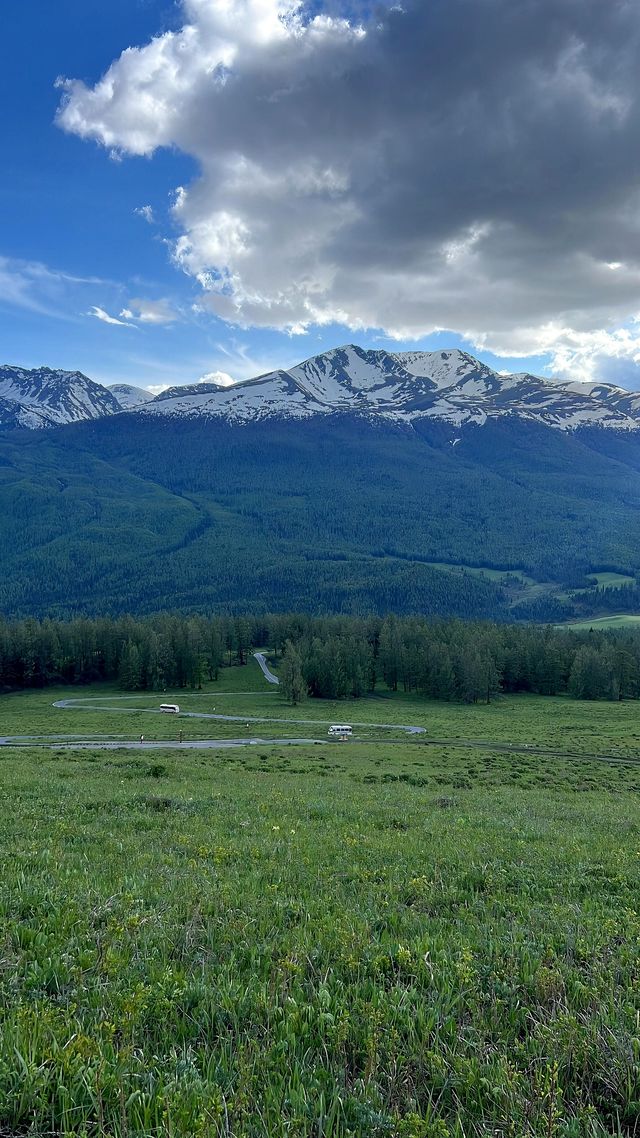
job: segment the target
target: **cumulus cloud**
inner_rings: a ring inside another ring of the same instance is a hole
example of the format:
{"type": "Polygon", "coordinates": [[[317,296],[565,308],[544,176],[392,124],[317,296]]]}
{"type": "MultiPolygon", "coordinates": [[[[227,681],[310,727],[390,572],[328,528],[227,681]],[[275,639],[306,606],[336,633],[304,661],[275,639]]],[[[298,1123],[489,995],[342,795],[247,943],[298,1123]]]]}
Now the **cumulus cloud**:
{"type": "Polygon", "coordinates": [[[569,329],[564,329],[551,353],[551,369],[558,378],[586,381],[612,382],[624,388],[640,389],[640,322],[634,321],[632,325],[611,331],[603,330],[579,333],[569,329]]]}
{"type": "Polygon", "coordinates": [[[227,373],[219,370],[204,374],[198,382],[203,383],[213,383],[219,386],[226,387],[234,385],[236,381],[227,373]]]}
{"type": "Polygon", "coordinates": [[[178,319],[178,315],[166,299],[153,301],[137,298],[129,301],[128,306],[121,311],[120,316],[129,321],[137,321],[143,324],[158,325],[164,325],[173,323],[178,319]]]}
{"type": "Polygon", "coordinates": [[[416,338],[436,330],[454,330],[481,348],[508,355],[548,353],[567,369],[592,358],[632,359],[636,348],[618,329],[634,320],[640,306],[640,70],[640,7],[629,0],[449,0],[445,3],[407,0],[356,20],[339,0],[312,16],[298,0],[183,0],[184,26],[124,52],[94,87],[67,80],[57,121],[65,129],[122,155],[151,155],[160,147],[175,147],[198,160],[201,175],[176,193],[173,215],[180,232],[173,246],[174,263],[202,285],[201,306],[239,326],[265,326],[291,331],[336,322],[358,330],[378,327],[397,339],[416,338]]]}
{"type": "Polygon", "coordinates": [[[136,326],[111,315],[105,310],[98,306],[91,306],[91,307],[87,314],[109,325],[131,328],[136,326]]]}

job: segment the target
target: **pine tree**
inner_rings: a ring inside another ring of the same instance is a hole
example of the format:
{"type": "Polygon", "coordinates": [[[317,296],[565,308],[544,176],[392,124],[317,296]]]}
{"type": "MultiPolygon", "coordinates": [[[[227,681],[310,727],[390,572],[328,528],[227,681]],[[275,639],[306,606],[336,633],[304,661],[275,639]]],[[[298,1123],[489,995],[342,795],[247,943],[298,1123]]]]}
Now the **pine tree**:
{"type": "Polygon", "coordinates": [[[403,646],[396,616],[391,615],[385,618],[380,631],[379,650],[379,657],[384,681],[391,690],[397,691],[402,666],[403,646]]]}

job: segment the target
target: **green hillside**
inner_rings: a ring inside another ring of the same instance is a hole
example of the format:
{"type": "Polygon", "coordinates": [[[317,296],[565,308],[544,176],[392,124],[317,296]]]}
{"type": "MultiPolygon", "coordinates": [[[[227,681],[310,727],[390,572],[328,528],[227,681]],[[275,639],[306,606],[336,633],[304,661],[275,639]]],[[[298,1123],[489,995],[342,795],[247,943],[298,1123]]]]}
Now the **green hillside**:
{"type": "MultiPolygon", "coordinates": [[[[125,415],[43,433],[15,433],[0,440],[0,536],[3,551],[0,607],[11,615],[202,609],[423,612],[471,617],[515,617],[555,620],[596,610],[604,592],[585,576],[590,573],[615,573],[633,580],[640,563],[640,473],[629,464],[629,440],[624,440],[623,462],[574,436],[513,420],[466,430],[454,448],[452,428],[444,424],[395,429],[341,416],[311,423],[269,423],[235,427],[219,422],[153,419],[125,415]],[[572,590],[584,589],[576,611],[572,590]]],[[[607,612],[624,595],[610,588],[607,612]]],[[[636,605],[634,584],[624,603],[636,605]]]]}

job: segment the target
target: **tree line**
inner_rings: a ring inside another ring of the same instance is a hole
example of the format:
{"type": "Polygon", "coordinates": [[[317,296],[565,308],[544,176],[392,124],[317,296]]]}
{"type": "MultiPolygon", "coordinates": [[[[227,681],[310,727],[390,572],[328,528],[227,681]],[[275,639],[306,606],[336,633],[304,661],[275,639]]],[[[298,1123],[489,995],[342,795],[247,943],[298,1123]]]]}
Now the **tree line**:
{"type": "Polygon", "coordinates": [[[565,693],[576,699],[636,699],[640,697],[640,632],[633,629],[608,632],[408,617],[324,617],[280,613],[262,616],[189,616],[165,614],[141,618],[0,621],[0,691],[111,680],[127,691],[195,688],[217,679],[221,668],[247,664],[254,648],[268,648],[279,668],[283,697],[295,702],[307,697],[342,699],[359,697],[381,688],[419,693],[428,698],[466,702],[490,701],[500,693],[530,692],[548,696],[565,693]]]}
{"type": "Polygon", "coordinates": [[[417,692],[432,699],[470,703],[489,702],[500,693],[530,692],[545,695],[567,694],[576,699],[637,699],[640,695],[640,632],[583,632],[547,627],[389,617],[381,621],[350,621],[322,622],[322,628],[313,627],[296,641],[292,639],[285,645],[280,678],[286,694],[297,701],[300,693],[327,698],[358,697],[382,685],[394,691],[417,692]]]}

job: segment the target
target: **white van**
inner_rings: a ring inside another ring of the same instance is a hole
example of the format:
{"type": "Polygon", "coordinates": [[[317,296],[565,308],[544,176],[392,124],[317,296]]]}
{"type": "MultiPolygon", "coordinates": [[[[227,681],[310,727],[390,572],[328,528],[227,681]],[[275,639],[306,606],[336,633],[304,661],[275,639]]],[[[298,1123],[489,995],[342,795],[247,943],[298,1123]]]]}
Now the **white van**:
{"type": "Polygon", "coordinates": [[[351,737],[353,734],[353,730],[351,726],[347,725],[331,725],[328,731],[328,736],[342,739],[351,737]]]}
{"type": "Polygon", "coordinates": [[[180,711],[179,705],[173,704],[161,704],[160,707],[161,712],[178,714],[180,711]]]}

